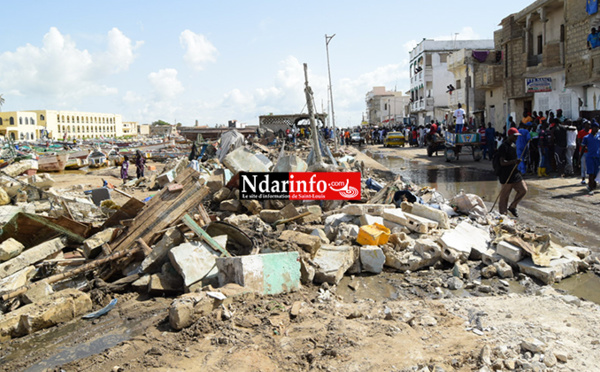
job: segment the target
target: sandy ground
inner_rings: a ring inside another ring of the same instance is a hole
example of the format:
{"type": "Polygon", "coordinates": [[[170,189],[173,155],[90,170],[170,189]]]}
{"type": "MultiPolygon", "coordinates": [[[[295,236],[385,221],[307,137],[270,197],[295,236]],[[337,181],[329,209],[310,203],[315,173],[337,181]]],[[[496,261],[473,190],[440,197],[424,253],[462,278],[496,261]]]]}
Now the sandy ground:
{"type": "MultiPolygon", "coordinates": [[[[388,272],[375,276],[346,277],[338,286],[305,286],[296,292],[274,296],[243,295],[226,302],[225,307],[201,318],[190,327],[178,332],[169,327],[168,308],[172,298],[152,298],[134,293],[116,294],[97,289],[92,291],[96,311],[115,297],[119,299],[118,306],[107,315],[94,321],[76,320],[0,345],[0,369],[7,371],[23,370],[84,371],[280,371],[314,370],[337,371],[431,371],[512,370],[589,371],[600,370],[600,337],[596,331],[600,325],[600,306],[568,296],[549,287],[541,287],[527,277],[506,281],[496,279],[480,282],[478,261],[471,265],[471,279],[465,281],[465,289],[450,292],[446,283],[451,276],[451,268],[440,264],[436,269],[403,274],[388,272]],[[301,309],[295,317],[290,311],[294,303],[301,309]]],[[[100,187],[103,179],[118,185],[118,169],[105,169],[89,175],[56,175],[56,188],[79,185],[85,188],[100,187]]],[[[421,153],[424,149],[385,149],[392,156],[402,156],[438,167],[487,167],[482,163],[446,164],[441,157],[429,159],[421,153]]],[[[542,180],[539,188],[551,195],[558,192],[546,183],[560,184],[568,181],[560,179],[542,180]]],[[[140,199],[151,193],[126,190],[140,199]]],[[[368,167],[381,167],[360,155],[368,167]]],[[[585,205],[575,197],[565,203],[585,205]]],[[[127,199],[116,196],[118,204],[127,199]]],[[[597,213],[585,209],[582,213],[597,213]]]]}

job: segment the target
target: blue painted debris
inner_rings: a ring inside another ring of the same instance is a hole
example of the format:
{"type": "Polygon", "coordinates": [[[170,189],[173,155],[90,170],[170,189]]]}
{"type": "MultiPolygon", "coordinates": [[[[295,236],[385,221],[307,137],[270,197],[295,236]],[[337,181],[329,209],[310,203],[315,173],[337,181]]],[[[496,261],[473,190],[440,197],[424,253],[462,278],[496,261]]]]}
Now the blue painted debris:
{"type": "Polygon", "coordinates": [[[114,308],[117,303],[117,299],[115,298],[106,306],[100,310],[90,313],[87,314],[82,316],[82,318],[87,319],[94,319],[106,314],[111,310],[114,308]]]}

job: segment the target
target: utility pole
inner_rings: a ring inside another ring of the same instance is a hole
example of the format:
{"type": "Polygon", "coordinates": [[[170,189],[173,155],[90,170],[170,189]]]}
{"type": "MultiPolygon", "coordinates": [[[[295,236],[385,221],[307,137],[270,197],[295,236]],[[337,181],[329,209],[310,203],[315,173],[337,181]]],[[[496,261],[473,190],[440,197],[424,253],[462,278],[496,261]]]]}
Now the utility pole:
{"type": "Polygon", "coordinates": [[[466,79],[465,83],[466,103],[466,123],[468,127],[470,123],[469,120],[469,94],[470,86],[469,88],[470,83],[469,68],[469,64],[467,59],[466,62],[466,79]]]}
{"type": "Polygon", "coordinates": [[[329,36],[326,33],[325,36],[326,44],[327,62],[329,81],[329,88],[330,98],[331,112],[332,126],[334,137],[335,150],[338,151],[338,136],[336,131],[335,120],[334,109],[333,98],[331,78],[330,68],[329,55],[328,45],[331,40],[335,35],[329,36]]]}
{"type": "Polygon", "coordinates": [[[321,170],[325,168],[325,164],[324,164],[318,138],[319,136],[317,129],[315,118],[315,114],[313,109],[314,105],[313,100],[313,93],[308,81],[307,65],[308,64],[304,63],[305,89],[305,94],[311,128],[311,136],[313,148],[314,158],[313,169],[321,170]]]}

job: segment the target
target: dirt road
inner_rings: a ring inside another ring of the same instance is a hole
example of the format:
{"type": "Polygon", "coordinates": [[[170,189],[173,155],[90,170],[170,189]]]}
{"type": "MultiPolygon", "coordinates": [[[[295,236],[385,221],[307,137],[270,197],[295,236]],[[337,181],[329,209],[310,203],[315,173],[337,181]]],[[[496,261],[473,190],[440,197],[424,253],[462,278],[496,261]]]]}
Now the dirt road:
{"type": "MultiPolygon", "coordinates": [[[[588,194],[579,177],[562,178],[557,176],[540,178],[526,174],[525,179],[529,189],[528,194],[519,206],[519,220],[535,229],[539,233],[550,233],[562,244],[586,246],[600,253],[600,239],[597,233],[600,229],[600,190],[593,195],[588,194]]],[[[426,148],[387,148],[377,145],[365,147],[361,150],[392,170],[420,186],[429,186],[435,188],[449,199],[462,190],[480,195],[490,208],[499,193],[500,185],[492,171],[492,166],[489,160],[474,161],[471,156],[461,156],[459,161],[447,163],[441,151],[438,156],[427,157],[426,148]]]]}

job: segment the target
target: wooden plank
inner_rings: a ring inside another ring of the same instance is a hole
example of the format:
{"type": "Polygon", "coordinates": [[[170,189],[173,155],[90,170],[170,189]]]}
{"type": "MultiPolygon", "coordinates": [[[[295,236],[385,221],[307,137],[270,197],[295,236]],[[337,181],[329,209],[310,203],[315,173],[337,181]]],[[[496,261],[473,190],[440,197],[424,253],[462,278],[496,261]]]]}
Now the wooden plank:
{"type": "Polygon", "coordinates": [[[117,225],[123,220],[135,218],[139,212],[143,209],[146,204],[139,200],[135,198],[130,198],[121,208],[110,217],[106,220],[101,229],[103,229],[117,225]]]}
{"type": "Polygon", "coordinates": [[[226,249],[222,247],[195,222],[192,217],[187,214],[185,214],[182,219],[182,222],[187,226],[197,235],[203,240],[212,248],[216,251],[218,251],[226,257],[232,257],[226,249]]]}
{"type": "MultiPolygon", "coordinates": [[[[69,227],[62,226],[42,216],[20,212],[16,214],[3,228],[0,237],[0,242],[12,237],[26,246],[26,248],[36,245],[60,235],[65,235],[72,241],[82,244],[85,238],[77,233],[72,231],[69,227]]],[[[59,219],[58,221],[62,223],[66,220],[59,219]]],[[[70,222],[80,225],[74,221],[70,222]]]]}
{"type": "Polygon", "coordinates": [[[141,239],[148,244],[155,233],[179,221],[185,213],[199,203],[210,193],[209,188],[198,183],[190,184],[183,192],[176,194],[178,197],[172,200],[165,201],[154,208],[144,209],[134,221],[134,225],[129,228],[113,246],[114,252],[129,248],[137,239],[141,239]]]}

